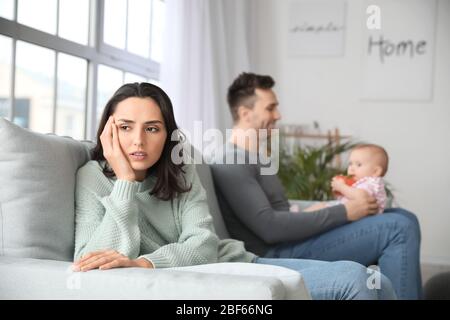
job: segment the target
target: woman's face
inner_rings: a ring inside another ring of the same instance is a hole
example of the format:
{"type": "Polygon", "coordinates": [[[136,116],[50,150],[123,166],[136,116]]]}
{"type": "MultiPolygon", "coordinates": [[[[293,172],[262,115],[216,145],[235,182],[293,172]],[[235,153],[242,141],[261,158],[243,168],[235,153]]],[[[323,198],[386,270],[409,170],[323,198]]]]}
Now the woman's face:
{"type": "Polygon", "coordinates": [[[129,161],[138,181],[145,179],[147,169],[153,166],[159,159],[162,153],[167,136],[167,132],[161,111],[159,107],[153,99],[149,98],[130,97],[117,104],[115,112],[113,114],[119,133],[119,141],[123,152],[129,161]]]}

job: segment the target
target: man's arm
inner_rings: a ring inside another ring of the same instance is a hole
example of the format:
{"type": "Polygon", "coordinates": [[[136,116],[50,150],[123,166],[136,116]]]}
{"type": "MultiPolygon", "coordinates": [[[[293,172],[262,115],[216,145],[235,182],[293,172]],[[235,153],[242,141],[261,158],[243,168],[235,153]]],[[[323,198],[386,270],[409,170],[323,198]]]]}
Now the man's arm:
{"type": "MultiPolygon", "coordinates": [[[[272,244],[289,241],[300,241],[312,236],[326,231],[344,224],[348,222],[345,205],[340,205],[308,213],[303,212],[293,213],[288,211],[274,210],[268,198],[261,187],[257,178],[257,167],[249,165],[216,165],[211,166],[216,187],[219,188],[221,193],[232,210],[241,221],[245,225],[253,232],[268,244],[272,244]]],[[[278,179],[275,175],[274,179],[278,179]]]]}
{"type": "Polygon", "coordinates": [[[320,203],[316,203],[304,209],[303,212],[311,212],[323,209],[327,207],[326,203],[324,202],[318,202],[320,203]]]}

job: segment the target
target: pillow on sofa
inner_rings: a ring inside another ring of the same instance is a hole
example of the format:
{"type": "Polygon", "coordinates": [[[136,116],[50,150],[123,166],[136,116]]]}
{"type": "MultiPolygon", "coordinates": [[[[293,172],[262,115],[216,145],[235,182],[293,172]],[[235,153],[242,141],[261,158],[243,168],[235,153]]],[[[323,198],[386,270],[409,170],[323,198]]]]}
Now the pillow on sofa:
{"type": "Polygon", "coordinates": [[[196,170],[198,174],[200,180],[206,192],[208,205],[209,207],[210,213],[213,219],[213,224],[216,232],[220,239],[226,239],[230,238],[229,232],[227,230],[218,203],[213,181],[211,170],[209,166],[203,159],[202,153],[195,148],[191,143],[185,142],[183,145],[185,155],[189,155],[190,160],[195,159],[202,159],[202,163],[196,164],[196,170]]]}
{"type": "Polygon", "coordinates": [[[216,232],[220,239],[226,239],[231,238],[229,234],[224,223],[221,211],[218,204],[217,198],[214,187],[213,180],[209,165],[205,163],[195,165],[200,180],[206,192],[207,196],[207,200],[210,212],[213,218],[213,224],[216,232]]]}
{"type": "Polygon", "coordinates": [[[74,195],[76,170],[89,160],[89,150],[88,145],[70,138],[35,133],[22,128],[0,117],[0,255],[10,256],[71,261],[73,257],[74,235],[74,195]]]}

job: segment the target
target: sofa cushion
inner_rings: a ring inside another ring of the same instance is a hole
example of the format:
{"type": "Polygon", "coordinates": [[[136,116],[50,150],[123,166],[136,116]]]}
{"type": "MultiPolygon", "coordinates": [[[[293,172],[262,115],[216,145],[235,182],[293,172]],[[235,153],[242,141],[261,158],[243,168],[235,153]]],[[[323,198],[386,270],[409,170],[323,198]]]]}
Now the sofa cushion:
{"type": "Polygon", "coordinates": [[[185,163],[193,164],[195,163],[197,173],[202,184],[206,192],[208,205],[211,215],[213,219],[213,224],[216,232],[220,239],[229,239],[230,237],[224,222],[217,198],[210,166],[207,163],[203,158],[202,153],[197,149],[189,142],[185,141],[183,144],[184,154],[185,158],[184,159],[185,163]]]}
{"type": "Polygon", "coordinates": [[[70,138],[35,133],[22,128],[0,117],[0,255],[11,256],[71,261],[73,257],[74,237],[74,194],[76,170],[89,160],[89,153],[88,146],[70,138]]]}
{"type": "MultiPolygon", "coordinates": [[[[286,299],[311,299],[311,298],[303,280],[302,276],[299,272],[280,266],[252,263],[235,263],[222,263],[208,264],[184,267],[172,268],[168,270],[178,270],[208,273],[212,274],[235,275],[247,277],[254,277],[277,278],[283,284],[284,292],[276,294],[271,298],[286,299]]],[[[274,289],[273,292],[277,292],[274,289]]]]}
{"type": "Polygon", "coordinates": [[[71,264],[67,262],[50,260],[6,257],[0,257],[0,299],[159,299],[164,299],[241,300],[290,299],[311,299],[302,277],[298,272],[280,267],[267,265],[248,263],[222,263],[175,268],[159,269],[131,268],[117,268],[109,270],[92,270],[88,272],[72,272],[71,264]]]}
{"type": "Polygon", "coordinates": [[[205,189],[207,195],[207,199],[210,212],[213,218],[213,222],[215,230],[220,239],[224,239],[231,238],[227,230],[219,207],[217,197],[215,191],[212,177],[211,170],[208,164],[203,163],[196,165],[196,169],[200,180],[202,184],[205,189]]]}

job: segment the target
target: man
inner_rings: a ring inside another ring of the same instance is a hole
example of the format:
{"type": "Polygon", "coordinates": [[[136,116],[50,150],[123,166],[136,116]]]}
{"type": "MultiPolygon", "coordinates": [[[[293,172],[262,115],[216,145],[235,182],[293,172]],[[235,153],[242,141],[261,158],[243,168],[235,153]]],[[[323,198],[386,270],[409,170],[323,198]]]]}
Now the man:
{"type": "Polygon", "coordinates": [[[218,198],[228,230],[232,237],[245,242],[246,249],[266,258],[293,258],[312,259],[329,261],[352,260],[367,266],[377,264],[385,275],[391,280],[398,297],[402,299],[416,299],[421,297],[421,280],[419,259],[420,243],[420,229],[416,216],[402,209],[389,209],[380,215],[372,215],[378,211],[376,200],[366,195],[343,204],[311,212],[289,212],[290,207],[279,179],[275,174],[269,175],[261,174],[264,165],[259,162],[255,164],[230,164],[225,159],[243,158],[248,159],[260,150],[261,145],[258,133],[262,129],[271,130],[281,117],[278,108],[278,101],[276,95],[272,89],[275,83],[271,76],[263,76],[250,73],[243,73],[237,77],[228,90],[228,103],[235,123],[229,140],[221,151],[212,156],[215,163],[211,166],[218,198]]]}

